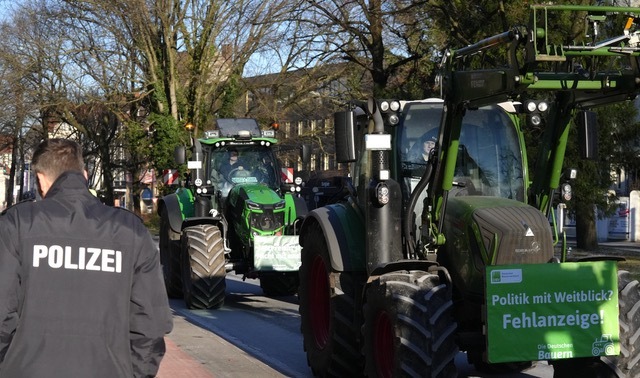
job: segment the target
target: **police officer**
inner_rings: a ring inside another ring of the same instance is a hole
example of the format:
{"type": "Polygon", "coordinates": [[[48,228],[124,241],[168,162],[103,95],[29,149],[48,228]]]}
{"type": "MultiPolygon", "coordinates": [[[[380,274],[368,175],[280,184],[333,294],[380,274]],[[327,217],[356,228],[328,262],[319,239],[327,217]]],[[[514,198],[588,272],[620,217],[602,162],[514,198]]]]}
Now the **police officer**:
{"type": "Polygon", "coordinates": [[[0,219],[0,377],[154,377],[165,351],[164,336],[172,330],[172,321],[161,273],[157,249],[148,231],[137,216],[125,210],[104,205],[89,192],[80,145],[72,141],[63,139],[49,139],[40,144],[34,152],[32,163],[42,200],[18,204],[8,209],[0,219]]]}

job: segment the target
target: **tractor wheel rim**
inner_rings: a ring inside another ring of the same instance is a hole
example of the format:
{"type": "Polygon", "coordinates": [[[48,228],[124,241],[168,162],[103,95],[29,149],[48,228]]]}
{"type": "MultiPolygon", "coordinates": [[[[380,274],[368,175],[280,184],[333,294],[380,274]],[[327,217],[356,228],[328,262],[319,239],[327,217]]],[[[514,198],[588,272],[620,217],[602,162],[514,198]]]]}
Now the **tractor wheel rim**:
{"type": "Polygon", "coordinates": [[[310,323],[317,349],[324,349],[328,343],[329,339],[330,319],[330,307],[328,275],[323,259],[320,256],[316,256],[312,263],[308,286],[310,289],[309,301],[310,313],[310,323]]]}
{"type": "Polygon", "coordinates": [[[376,318],[374,330],[373,343],[374,353],[376,368],[379,377],[393,377],[394,343],[394,332],[392,322],[387,312],[381,311],[376,318]]]}

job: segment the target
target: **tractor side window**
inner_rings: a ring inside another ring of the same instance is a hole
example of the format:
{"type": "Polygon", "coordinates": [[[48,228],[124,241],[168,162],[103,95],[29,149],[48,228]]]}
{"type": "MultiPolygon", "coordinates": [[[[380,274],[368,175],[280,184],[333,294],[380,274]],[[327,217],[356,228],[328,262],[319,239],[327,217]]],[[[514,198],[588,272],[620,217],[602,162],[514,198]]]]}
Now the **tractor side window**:
{"type": "Polygon", "coordinates": [[[405,115],[402,122],[402,128],[400,136],[400,149],[399,153],[404,177],[420,178],[426,169],[426,163],[429,151],[435,147],[439,126],[442,109],[441,103],[423,103],[421,104],[413,104],[405,111],[405,115]]]}
{"type": "MultiPolygon", "coordinates": [[[[212,149],[210,152],[208,161],[209,177],[211,184],[215,186],[220,192],[222,198],[226,198],[233,185],[225,176],[225,170],[228,166],[231,159],[231,152],[225,149],[212,149]]],[[[228,168],[226,173],[228,173],[228,168]]]]}
{"type": "Polygon", "coordinates": [[[221,182],[224,178],[221,172],[221,168],[224,161],[229,159],[228,152],[225,150],[213,150],[210,155],[209,163],[210,171],[209,176],[212,182],[215,183],[221,182]]]}
{"type": "MultiPolygon", "coordinates": [[[[396,159],[400,160],[401,175],[398,179],[400,183],[404,201],[406,205],[419,180],[426,171],[428,155],[431,149],[435,148],[442,114],[442,103],[438,102],[412,103],[405,108],[398,134],[400,145],[396,159]]],[[[419,197],[414,210],[416,214],[422,214],[423,201],[426,196],[426,190],[419,197]]],[[[416,227],[419,227],[419,216],[416,221],[416,227]]]]}

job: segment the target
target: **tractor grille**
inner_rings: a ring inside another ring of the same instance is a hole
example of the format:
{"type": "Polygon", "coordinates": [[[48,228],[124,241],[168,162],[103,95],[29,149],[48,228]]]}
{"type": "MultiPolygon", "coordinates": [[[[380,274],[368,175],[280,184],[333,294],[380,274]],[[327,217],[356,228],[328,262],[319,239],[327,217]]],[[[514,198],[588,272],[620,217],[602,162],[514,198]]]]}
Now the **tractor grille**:
{"type": "Polygon", "coordinates": [[[536,208],[525,206],[507,206],[503,207],[492,207],[476,209],[473,214],[473,218],[479,229],[482,243],[489,254],[489,258],[498,265],[511,264],[544,263],[549,261],[553,256],[552,236],[549,222],[536,208]],[[494,249],[497,256],[492,256],[494,249]]]}
{"type": "Polygon", "coordinates": [[[252,212],[250,219],[250,224],[252,229],[256,229],[264,231],[274,231],[284,226],[284,212],[281,211],[276,213],[271,209],[265,209],[262,213],[252,212]]]}

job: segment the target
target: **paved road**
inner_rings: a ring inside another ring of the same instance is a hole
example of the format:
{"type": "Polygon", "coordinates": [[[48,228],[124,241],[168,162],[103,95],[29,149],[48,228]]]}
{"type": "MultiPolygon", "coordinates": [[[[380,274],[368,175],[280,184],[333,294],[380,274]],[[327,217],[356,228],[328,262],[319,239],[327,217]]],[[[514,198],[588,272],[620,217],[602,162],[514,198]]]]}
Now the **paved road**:
{"type": "MultiPolygon", "coordinates": [[[[187,310],[181,300],[172,300],[171,305],[174,312],[175,329],[167,338],[168,352],[159,373],[160,378],[183,377],[196,378],[225,377],[310,377],[311,373],[306,365],[306,357],[302,349],[302,338],[299,331],[298,301],[295,296],[276,299],[264,297],[256,280],[242,281],[238,276],[228,275],[227,284],[227,298],[223,308],[216,310],[187,310]]],[[[516,375],[500,375],[480,374],[467,364],[465,354],[460,353],[455,360],[461,377],[552,377],[554,371],[547,363],[538,363],[533,368],[516,375]]],[[[618,242],[601,243],[602,251],[612,250],[640,254],[640,243],[618,242]]]]}
{"type": "MultiPolygon", "coordinates": [[[[162,366],[159,377],[197,377],[192,372],[195,367],[204,369],[215,377],[313,377],[306,363],[306,356],[302,348],[302,337],[299,331],[299,316],[297,312],[297,301],[295,297],[288,297],[277,299],[264,297],[256,281],[242,282],[237,276],[227,275],[227,297],[223,308],[216,310],[187,310],[181,300],[172,300],[171,305],[174,312],[175,329],[167,338],[179,348],[173,354],[184,352],[191,361],[181,361],[182,365],[175,375],[165,374],[170,370],[166,368],[163,376],[162,366]]],[[[545,363],[541,363],[522,373],[509,375],[495,375],[477,373],[466,361],[466,355],[461,352],[455,360],[461,377],[552,377],[553,369],[545,363]]],[[[176,366],[175,361],[167,363],[176,366]]],[[[168,352],[169,359],[172,350],[168,352]]]]}

